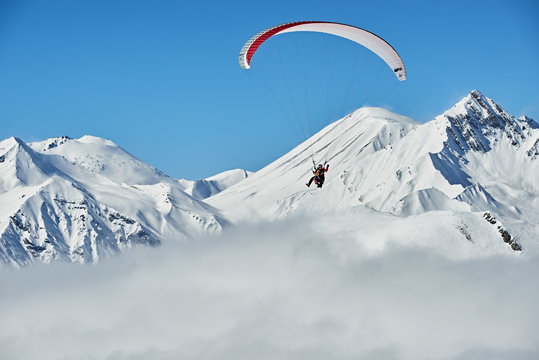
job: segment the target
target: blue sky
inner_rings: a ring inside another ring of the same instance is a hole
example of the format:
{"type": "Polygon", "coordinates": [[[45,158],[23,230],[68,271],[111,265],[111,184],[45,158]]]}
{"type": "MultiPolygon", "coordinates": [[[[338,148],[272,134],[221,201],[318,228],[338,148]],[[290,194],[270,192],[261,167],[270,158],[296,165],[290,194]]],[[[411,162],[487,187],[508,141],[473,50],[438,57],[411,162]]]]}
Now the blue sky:
{"type": "Polygon", "coordinates": [[[270,3],[251,1],[174,1],[0,0],[0,138],[15,136],[29,142],[62,135],[77,137],[88,134],[110,139],[141,159],[175,177],[196,179],[234,168],[257,170],[285,153],[305,137],[348,111],[365,104],[384,107],[423,122],[444,111],[473,89],[478,89],[515,115],[527,115],[539,120],[538,62],[539,58],[539,3],[535,1],[338,1],[274,1],[270,3]],[[382,36],[399,52],[407,68],[408,79],[400,84],[392,80],[390,70],[379,65],[379,59],[338,38],[329,36],[283,35],[262,46],[253,59],[253,68],[247,71],[239,67],[237,57],[242,45],[255,33],[272,25],[299,20],[320,20],[341,22],[364,28],[382,36]],[[304,109],[310,119],[308,135],[296,130],[303,120],[293,118],[304,109]],[[275,54],[285,57],[283,64],[275,64],[275,54]],[[353,67],[359,62],[365,69],[353,67]]]}

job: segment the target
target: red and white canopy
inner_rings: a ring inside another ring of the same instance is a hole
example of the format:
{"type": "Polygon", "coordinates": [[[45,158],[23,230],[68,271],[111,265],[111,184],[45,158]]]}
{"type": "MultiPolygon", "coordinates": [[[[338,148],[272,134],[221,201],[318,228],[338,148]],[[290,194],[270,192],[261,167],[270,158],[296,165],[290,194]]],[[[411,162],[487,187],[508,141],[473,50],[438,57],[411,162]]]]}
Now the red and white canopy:
{"type": "Polygon", "coordinates": [[[251,60],[254,54],[263,42],[275,35],[292,32],[306,31],[326,33],[349,39],[369,49],[383,59],[392,70],[400,81],[406,80],[406,73],[404,65],[399,55],[392,46],[383,39],[376,35],[363,29],[349,25],[331,22],[313,21],[302,21],[298,22],[287,23],[271,27],[258,33],[250,39],[243,47],[239,55],[239,62],[241,67],[245,69],[249,69],[251,60]]]}

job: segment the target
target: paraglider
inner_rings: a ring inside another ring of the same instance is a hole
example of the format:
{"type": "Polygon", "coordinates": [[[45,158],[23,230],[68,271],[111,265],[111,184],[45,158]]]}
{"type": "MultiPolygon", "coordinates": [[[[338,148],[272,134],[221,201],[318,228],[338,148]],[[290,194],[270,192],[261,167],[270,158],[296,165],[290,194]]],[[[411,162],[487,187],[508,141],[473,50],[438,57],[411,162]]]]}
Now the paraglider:
{"type": "Polygon", "coordinates": [[[329,164],[327,164],[324,168],[324,165],[320,164],[319,163],[318,167],[315,167],[313,171],[314,176],[306,183],[307,187],[311,187],[310,186],[314,179],[314,181],[318,188],[322,188],[323,185],[325,180],[325,172],[327,172],[329,168],[329,164]]]}
{"type": "Polygon", "coordinates": [[[325,33],[345,38],[355,42],[367,48],[379,56],[394,72],[399,81],[404,81],[406,78],[406,73],[404,65],[399,55],[392,46],[380,37],[366,30],[353,26],[334,22],[314,21],[301,21],[295,22],[287,23],[271,27],[260,32],[255,35],[245,43],[240,52],[239,57],[239,63],[242,68],[249,69],[252,58],[256,51],[265,41],[274,36],[280,34],[305,31],[325,33]]]}
{"type": "MultiPolygon", "coordinates": [[[[249,39],[242,48],[239,55],[239,64],[244,69],[250,69],[253,56],[264,42],[276,35],[295,32],[313,32],[324,33],[344,38],[352,41],[366,48],[377,55],[392,71],[399,81],[406,81],[406,72],[404,64],[401,58],[394,48],[386,41],[377,35],[366,30],[350,25],[335,22],[317,21],[301,21],[286,23],[274,26],[261,31],[249,39]]],[[[316,166],[316,162],[313,172],[314,176],[306,184],[308,188],[314,180],[318,188],[322,188],[325,178],[325,172],[327,172],[329,167],[326,163],[316,166]]]]}

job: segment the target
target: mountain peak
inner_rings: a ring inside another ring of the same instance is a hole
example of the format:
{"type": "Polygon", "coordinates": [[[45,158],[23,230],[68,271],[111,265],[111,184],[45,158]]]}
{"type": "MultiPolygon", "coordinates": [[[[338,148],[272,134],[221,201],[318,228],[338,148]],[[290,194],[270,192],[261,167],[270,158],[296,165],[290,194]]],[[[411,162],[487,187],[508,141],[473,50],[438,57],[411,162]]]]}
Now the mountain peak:
{"type": "Polygon", "coordinates": [[[118,145],[112,141],[102,138],[91,135],[85,135],[80,138],[77,140],[81,143],[90,144],[95,144],[113,146],[118,147],[118,145]]]}
{"type": "Polygon", "coordinates": [[[434,119],[439,122],[446,122],[449,141],[454,143],[455,147],[460,149],[459,152],[466,152],[470,150],[485,152],[491,150],[491,139],[501,132],[505,133],[505,137],[510,140],[511,145],[518,147],[524,141],[526,137],[522,130],[521,125],[516,119],[495,102],[477,90],[472,90],[470,93],[445,112],[434,119]]]}
{"type": "Polygon", "coordinates": [[[228,188],[238,183],[247,178],[254,173],[241,169],[233,169],[212,176],[205,179],[197,180],[195,181],[183,179],[179,179],[178,182],[182,187],[183,190],[192,196],[197,199],[202,200],[219,193],[228,188]]]}
{"type": "Polygon", "coordinates": [[[7,191],[14,187],[22,184],[27,186],[40,184],[50,177],[55,172],[36,152],[23,141],[16,137],[11,137],[0,142],[0,157],[1,173],[5,175],[0,179],[0,191],[7,191]]]}
{"type": "Polygon", "coordinates": [[[443,113],[449,115],[466,113],[471,112],[478,116],[487,117],[506,115],[509,117],[511,116],[495,102],[481,93],[480,91],[474,89],[467,95],[458,102],[450,109],[443,113]]]}
{"type": "Polygon", "coordinates": [[[0,141],[0,152],[8,151],[6,150],[9,149],[18,144],[19,145],[24,144],[24,140],[23,142],[20,138],[14,137],[13,136],[0,141]]]}
{"type": "Polygon", "coordinates": [[[45,152],[52,149],[56,148],[68,142],[73,140],[74,139],[68,136],[64,135],[58,137],[50,138],[46,140],[40,142],[34,143],[30,143],[30,145],[34,150],[39,151],[45,152]]]}
{"type": "Polygon", "coordinates": [[[113,142],[109,140],[94,136],[86,135],[78,139],[73,139],[69,137],[65,136],[49,139],[39,142],[34,142],[28,144],[34,151],[48,155],[54,155],[59,159],[64,159],[68,164],[61,165],[59,161],[57,162],[57,166],[61,166],[63,170],[69,173],[74,169],[80,170],[83,169],[90,173],[101,175],[117,183],[122,183],[143,185],[154,184],[164,181],[168,176],[151,166],[143,162],[113,142]]]}
{"type": "Polygon", "coordinates": [[[537,122],[533,119],[525,115],[518,118],[518,120],[522,123],[527,124],[530,128],[535,129],[539,129],[539,123],[537,122]]]}
{"type": "Polygon", "coordinates": [[[386,122],[396,123],[400,123],[408,125],[419,125],[419,123],[414,120],[410,118],[393,112],[387,109],[379,107],[363,107],[351,113],[348,117],[356,118],[358,122],[366,119],[371,120],[376,119],[374,120],[378,121],[382,120],[386,122]]]}
{"type": "Polygon", "coordinates": [[[475,98],[486,98],[479,90],[475,89],[471,90],[468,96],[471,96],[475,98]]]}

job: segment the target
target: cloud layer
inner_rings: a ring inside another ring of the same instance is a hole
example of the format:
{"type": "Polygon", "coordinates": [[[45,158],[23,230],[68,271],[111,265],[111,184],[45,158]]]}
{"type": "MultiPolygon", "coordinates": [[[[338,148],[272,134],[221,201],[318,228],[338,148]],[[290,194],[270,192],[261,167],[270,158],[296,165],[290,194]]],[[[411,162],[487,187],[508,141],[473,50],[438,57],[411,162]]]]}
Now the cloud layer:
{"type": "Polygon", "coordinates": [[[538,258],[495,255],[465,260],[449,259],[424,248],[389,246],[375,255],[361,251],[356,238],[332,238],[314,231],[309,221],[288,221],[232,230],[219,236],[188,243],[167,244],[157,249],[138,249],[94,266],[63,264],[30,267],[19,271],[3,271],[0,275],[0,348],[4,358],[13,359],[383,359],[539,359],[539,291],[536,286],[539,269],[538,258]]]}

